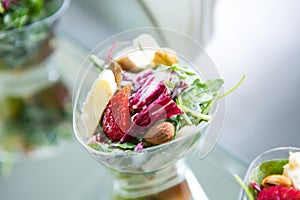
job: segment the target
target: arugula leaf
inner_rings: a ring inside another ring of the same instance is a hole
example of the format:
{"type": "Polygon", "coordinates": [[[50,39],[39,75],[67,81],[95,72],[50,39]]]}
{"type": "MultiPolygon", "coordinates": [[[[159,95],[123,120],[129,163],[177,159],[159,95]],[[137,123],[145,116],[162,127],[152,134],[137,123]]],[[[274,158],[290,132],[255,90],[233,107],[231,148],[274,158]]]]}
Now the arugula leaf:
{"type": "Polygon", "coordinates": [[[198,78],[193,81],[191,90],[193,90],[192,93],[197,97],[197,101],[200,102],[206,102],[210,101],[216,97],[221,87],[224,83],[225,82],[221,79],[208,80],[204,82],[200,82],[202,81],[198,78]]]}
{"type": "Polygon", "coordinates": [[[137,145],[133,143],[127,142],[123,142],[125,143],[116,143],[112,144],[112,146],[122,148],[120,149],[129,150],[134,150],[137,145]]]}
{"type": "Polygon", "coordinates": [[[225,93],[218,96],[219,99],[224,97],[228,95],[237,89],[242,83],[246,77],[246,75],[243,75],[239,82],[233,87],[228,91],[225,93]]]}
{"type": "Polygon", "coordinates": [[[172,73],[174,75],[171,77],[175,79],[171,81],[174,84],[178,82],[180,81],[178,80],[187,80],[192,77],[196,75],[196,73],[195,72],[191,70],[187,67],[178,63],[176,63],[170,66],[166,66],[162,65],[156,68],[157,73],[158,72],[163,71],[167,71],[172,73]]]}
{"type": "Polygon", "coordinates": [[[197,75],[196,74],[196,73],[188,68],[188,67],[178,64],[180,63],[176,63],[172,65],[168,68],[173,71],[179,75],[180,79],[185,79],[191,76],[197,75]]]}
{"type": "Polygon", "coordinates": [[[208,113],[212,104],[217,97],[219,91],[224,82],[222,79],[208,80],[205,82],[203,82],[198,78],[193,81],[193,82],[189,89],[185,90],[182,94],[180,94],[176,100],[178,107],[184,111],[186,115],[182,117],[184,117],[188,125],[195,124],[199,124],[202,120],[209,121],[211,117],[208,113]]]}
{"type": "Polygon", "coordinates": [[[109,146],[104,145],[101,143],[88,143],[88,147],[89,146],[94,149],[98,151],[107,152],[111,152],[111,149],[110,151],[109,146]]]}

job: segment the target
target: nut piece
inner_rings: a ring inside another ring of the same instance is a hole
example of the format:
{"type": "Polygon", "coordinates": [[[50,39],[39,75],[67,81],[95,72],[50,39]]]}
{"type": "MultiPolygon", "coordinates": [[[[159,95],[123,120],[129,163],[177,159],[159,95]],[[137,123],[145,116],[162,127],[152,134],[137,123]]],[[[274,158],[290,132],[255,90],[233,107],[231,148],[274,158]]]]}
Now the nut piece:
{"type": "Polygon", "coordinates": [[[156,145],[160,144],[165,143],[171,140],[174,136],[175,129],[173,124],[169,122],[160,122],[158,123],[157,123],[148,130],[144,136],[145,141],[146,141],[152,144],[156,145]]]}
{"type": "Polygon", "coordinates": [[[275,186],[282,186],[291,187],[293,184],[290,178],[283,175],[277,174],[273,174],[275,175],[270,175],[264,178],[262,182],[263,187],[268,188],[266,187],[275,186]]]}
{"type": "Polygon", "coordinates": [[[120,65],[115,61],[114,61],[110,63],[108,67],[108,69],[112,70],[113,73],[115,77],[115,81],[116,81],[118,87],[120,88],[121,83],[123,78],[122,71],[122,69],[120,65]]]}
{"type": "Polygon", "coordinates": [[[170,66],[175,63],[178,63],[178,59],[177,55],[176,55],[172,53],[166,52],[168,51],[159,50],[155,52],[155,55],[153,61],[155,64],[156,65],[163,65],[170,66]]]}

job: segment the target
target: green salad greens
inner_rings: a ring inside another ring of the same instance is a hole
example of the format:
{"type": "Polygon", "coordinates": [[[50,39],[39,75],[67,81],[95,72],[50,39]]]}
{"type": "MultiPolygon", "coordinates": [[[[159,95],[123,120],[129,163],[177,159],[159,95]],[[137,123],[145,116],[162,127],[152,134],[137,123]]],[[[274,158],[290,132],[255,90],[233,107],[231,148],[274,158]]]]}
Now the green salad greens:
{"type": "Polygon", "coordinates": [[[0,31],[2,31],[14,29],[23,27],[45,18],[51,15],[55,11],[51,6],[51,0],[1,0],[0,3],[0,31]]]}

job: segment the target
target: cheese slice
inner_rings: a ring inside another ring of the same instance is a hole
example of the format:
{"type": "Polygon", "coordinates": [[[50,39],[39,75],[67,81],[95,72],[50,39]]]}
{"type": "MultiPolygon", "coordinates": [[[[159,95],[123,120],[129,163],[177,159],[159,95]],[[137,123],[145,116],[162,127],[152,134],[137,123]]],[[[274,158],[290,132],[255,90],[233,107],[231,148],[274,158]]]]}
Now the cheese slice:
{"type": "Polygon", "coordinates": [[[294,187],[299,190],[300,188],[300,152],[290,152],[289,158],[289,162],[282,168],[284,168],[283,175],[287,176],[288,177],[292,180],[293,184],[294,187]]]}
{"type": "Polygon", "coordinates": [[[117,83],[116,83],[114,75],[112,71],[107,69],[101,73],[94,83],[91,90],[88,94],[83,106],[81,118],[85,128],[87,132],[90,136],[93,135],[98,125],[104,111],[111,97],[113,96],[117,89],[117,83]]]}

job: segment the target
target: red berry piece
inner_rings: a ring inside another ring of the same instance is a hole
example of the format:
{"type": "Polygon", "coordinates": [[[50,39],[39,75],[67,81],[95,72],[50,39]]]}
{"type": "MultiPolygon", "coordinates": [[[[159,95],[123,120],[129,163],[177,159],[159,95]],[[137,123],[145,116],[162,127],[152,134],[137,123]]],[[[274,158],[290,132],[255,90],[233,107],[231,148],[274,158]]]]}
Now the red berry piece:
{"type": "Polygon", "coordinates": [[[291,188],[283,186],[273,186],[271,187],[262,189],[261,191],[256,198],[256,200],[300,200],[300,190],[294,189],[296,188],[291,188]]]}

